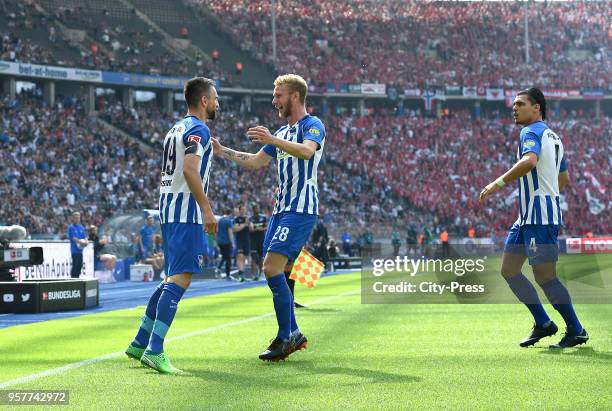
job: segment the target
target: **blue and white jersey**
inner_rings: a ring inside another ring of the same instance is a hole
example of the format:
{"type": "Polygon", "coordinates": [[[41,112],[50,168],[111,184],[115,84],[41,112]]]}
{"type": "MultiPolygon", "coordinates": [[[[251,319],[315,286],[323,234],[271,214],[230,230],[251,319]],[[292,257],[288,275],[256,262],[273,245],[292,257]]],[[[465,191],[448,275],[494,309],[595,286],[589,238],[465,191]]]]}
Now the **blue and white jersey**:
{"type": "Polygon", "coordinates": [[[301,143],[305,140],[312,140],[318,143],[318,148],[313,156],[308,160],[300,159],[291,155],[272,145],[265,145],[263,148],[266,153],[277,159],[277,171],[279,188],[278,199],[273,214],[289,211],[300,213],[318,215],[318,204],[319,206],[317,179],[317,170],[322,157],[325,140],[325,129],[320,119],[307,114],[293,126],[286,125],[277,130],[274,135],[293,142],[301,143]]]}
{"type": "Polygon", "coordinates": [[[195,116],[187,116],[175,124],[165,137],[161,177],[159,207],[160,219],[161,224],[174,223],[191,223],[202,224],[202,213],[197,203],[191,193],[183,174],[184,159],[187,154],[194,154],[200,157],[200,174],[204,191],[208,192],[210,170],[213,153],[209,127],[195,116]]]}
{"type": "Polygon", "coordinates": [[[559,173],[567,170],[567,165],[564,156],[564,149],[560,137],[556,134],[542,121],[538,121],[523,128],[520,134],[520,141],[517,153],[517,159],[522,158],[527,152],[534,152],[538,158],[536,166],[524,176],[519,179],[519,217],[517,221],[518,225],[562,225],[562,218],[558,180],[559,173]]]}

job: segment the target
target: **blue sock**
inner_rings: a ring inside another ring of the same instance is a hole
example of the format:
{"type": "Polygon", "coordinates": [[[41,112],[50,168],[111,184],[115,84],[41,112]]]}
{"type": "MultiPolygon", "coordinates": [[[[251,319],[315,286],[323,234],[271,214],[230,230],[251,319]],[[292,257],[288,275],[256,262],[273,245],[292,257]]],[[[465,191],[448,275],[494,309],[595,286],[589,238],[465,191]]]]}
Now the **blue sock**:
{"type": "Polygon", "coordinates": [[[277,319],[278,327],[279,327],[277,336],[284,340],[290,339],[291,327],[292,308],[291,306],[293,301],[290,290],[286,281],[285,274],[281,273],[267,279],[268,284],[273,294],[273,301],[277,319]]]}
{"type": "Polygon", "coordinates": [[[291,302],[291,334],[299,330],[298,326],[296,322],[295,316],[294,295],[294,291],[295,281],[290,279],[290,277],[291,271],[285,271],[284,273],[286,281],[287,281],[289,289],[290,289],[292,301],[291,302]]]}
{"type": "Polygon", "coordinates": [[[506,280],[511,289],[517,297],[529,310],[533,316],[537,327],[541,327],[551,320],[550,319],[540,301],[539,297],[535,288],[529,280],[521,273],[520,273],[506,280]]]}
{"type": "Polygon", "coordinates": [[[300,330],[299,329],[296,320],[295,315],[294,298],[292,294],[291,297],[291,306],[290,304],[291,310],[291,333],[293,333],[300,330]]]}
{"type": "Polygon", "coordinates": [[[137,334],[132,344],[140,348],[145,348],[148,344],[153,326],[156,316],[156,311],[159,299],[162,293],[164,281],[162,281],[157,287],[151,296],[148,302],[143,319],[137,334]]]}
{"type": "Polygon", "coordinates": [[[553,306],[562,316],[567,326],[569,334],[578,334],[582,332],[583,328],[574,310],[568,290],[560,281],[557,277],[556,277],[541,286],[545,294],[553,306]]]}
{"type": "Polygon", "coordinates": [[[159,353],[163,352],[163,342],[176,313],[178,303],[186,290],[174,283],[165,283],[163,287],[163,291],[159,299],[156,312],[156,317],[147,349],[148,352],[159,353]]]}

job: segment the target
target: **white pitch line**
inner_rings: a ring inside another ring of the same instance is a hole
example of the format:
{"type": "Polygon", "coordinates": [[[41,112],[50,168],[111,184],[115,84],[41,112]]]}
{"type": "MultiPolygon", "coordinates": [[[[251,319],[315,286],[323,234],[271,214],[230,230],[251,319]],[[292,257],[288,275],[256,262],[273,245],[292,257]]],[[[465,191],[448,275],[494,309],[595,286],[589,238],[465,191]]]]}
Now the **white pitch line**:
{"type": "MultiPolygon", "coordinates": [[[[4,382],[0,384],[0,389],[4,389],[13,386],[30,382],[42,378],[56,375],[88,365],[111,359],[125,355],[124,351],[120,351],[72,363],[59,367],[28,375],[4,382]]],[[[274,313],[263,314],[232,322],[222,324],[166,339],[166,342],[170,342],[177,341],[217,331],[223,329],[248,323],[272,316],[274,313]]],[[[359,293],[362,289],[358,289],[328,297],[317,300],[308,305],[316,305],[359,293]]]]}

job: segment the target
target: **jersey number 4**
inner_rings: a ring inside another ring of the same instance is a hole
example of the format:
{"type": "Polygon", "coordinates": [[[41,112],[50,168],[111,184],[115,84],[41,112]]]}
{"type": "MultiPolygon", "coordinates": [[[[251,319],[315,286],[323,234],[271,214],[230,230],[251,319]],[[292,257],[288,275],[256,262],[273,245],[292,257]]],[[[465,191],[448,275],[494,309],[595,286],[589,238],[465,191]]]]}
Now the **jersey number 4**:
{"type": "Polygon", "coordinates": [[[535,237],[532,237],[530,240],[529,246],[529,250],[534,253],[538,252],[537,251],[537,247],[535,239],[535,237]]]}

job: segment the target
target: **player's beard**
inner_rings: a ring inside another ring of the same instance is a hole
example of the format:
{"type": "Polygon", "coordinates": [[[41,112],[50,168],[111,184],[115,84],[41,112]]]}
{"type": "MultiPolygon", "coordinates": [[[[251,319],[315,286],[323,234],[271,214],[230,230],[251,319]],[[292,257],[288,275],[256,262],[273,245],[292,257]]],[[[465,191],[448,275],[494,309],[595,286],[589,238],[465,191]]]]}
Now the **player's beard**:
{"type": "Polygon", "coordinates": [[[290,104],[286,104],[288,105],[283,105],[283,108],[281,112],[280,111],[280,116],[283,118],[288,118],[291,116],[292,112],[290,104]]]}
{"type": "Polygon", "coordinates": [[[214,120],[216,116],[216,110],[214,107],[212,110],[207,108],[206,112],[208,121],[209,120],[214,120]]]}

